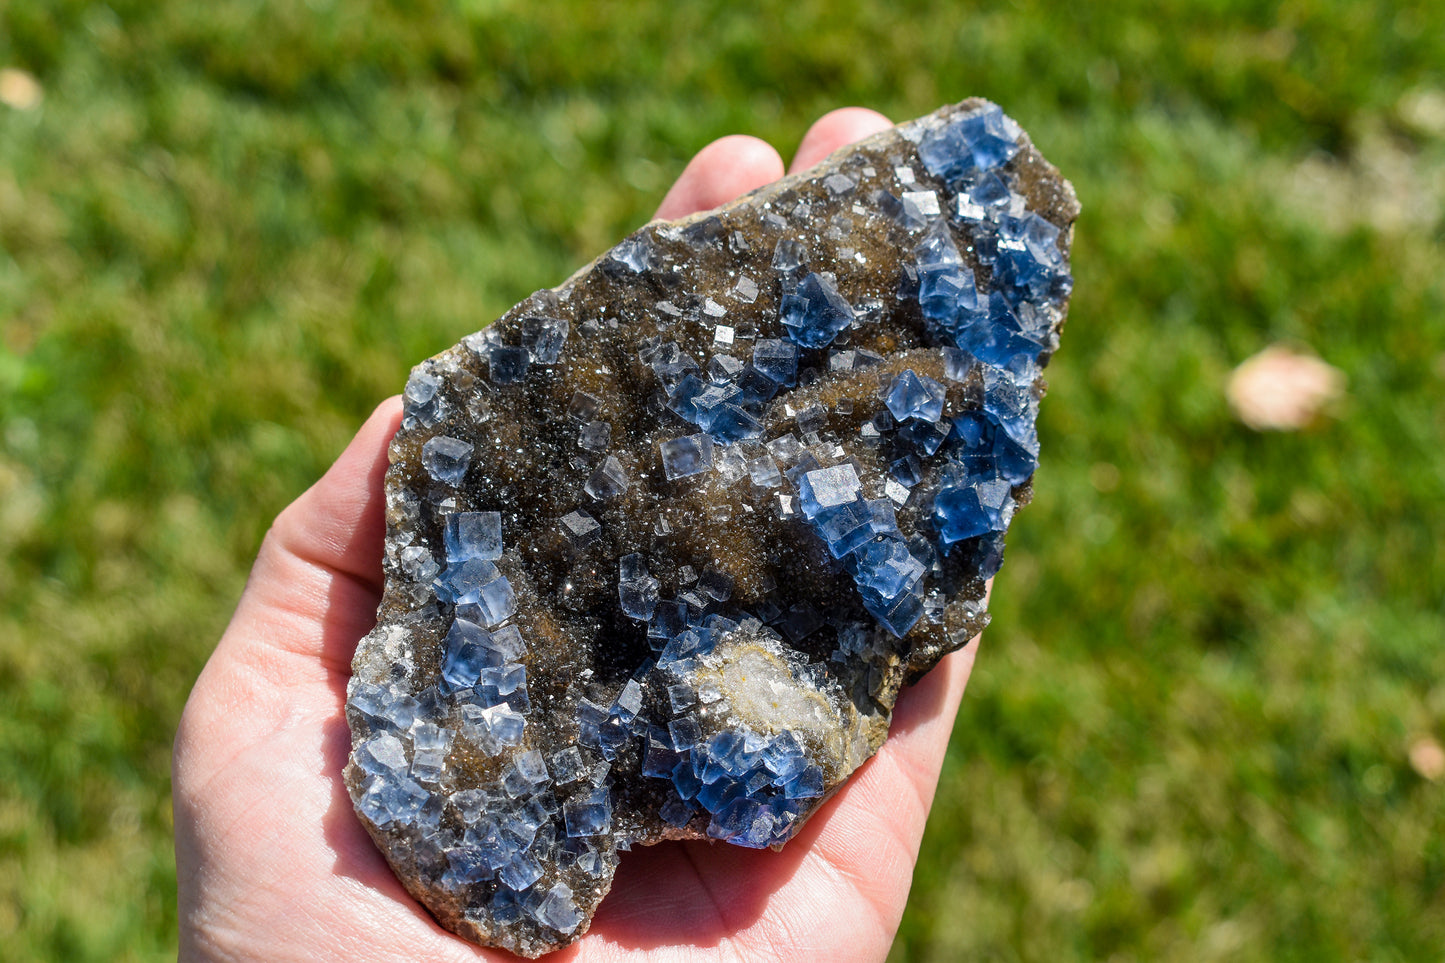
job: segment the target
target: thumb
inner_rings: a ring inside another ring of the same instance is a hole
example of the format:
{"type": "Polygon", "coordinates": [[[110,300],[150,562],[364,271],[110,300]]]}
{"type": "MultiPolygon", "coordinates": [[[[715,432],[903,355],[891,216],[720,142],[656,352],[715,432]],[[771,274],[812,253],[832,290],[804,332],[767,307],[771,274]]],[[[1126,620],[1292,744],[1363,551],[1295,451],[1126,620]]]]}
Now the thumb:
{"type": "Polygon", "coordinates": [[[373,625],[382,585],[381,555],[385,524],[383,481],[387,465],[386,446],[400,424],[402,402],[395,397],[381,403],[325,475],[278,516],[264,540],[233,619],[197,681],[182,719],[182,735],[195,736],[214,725],[233,725],[238,708],[258,729],[276,726],[303,710],[334,711],[342,697],[355,644],[373,625]]]}

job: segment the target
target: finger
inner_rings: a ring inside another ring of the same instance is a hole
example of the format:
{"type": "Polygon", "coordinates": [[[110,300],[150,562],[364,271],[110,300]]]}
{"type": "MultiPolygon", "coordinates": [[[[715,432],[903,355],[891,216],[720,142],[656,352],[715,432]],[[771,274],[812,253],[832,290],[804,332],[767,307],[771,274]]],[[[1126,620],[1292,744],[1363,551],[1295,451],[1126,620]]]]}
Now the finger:
{"type": "Polygon", "coordinates": [[[381,552],[385,526],[383,481],[388,464],[386,453],[388,444],[400,426],[402,404],[399,396],[382,401],[325,475],[278,516],[271,533],[280,549],[316,566],[331,569],[362,581],[379,593],[382,587],[381,552]]]}
{"type": "Polygon", "coordinates": [[[775,149],[760,139],[743,135],[730,135],[717,140],[705,147],[692,159],[664,198],[655,216],[660,219],[674,219],[720,206],[749,191],[778,179],[783,175],[783,162],[775,149]]]}
{"type": "Polygon", "coordinates": [[[832,111],[816,121],[803,137],[788,172],[795,173],[809,168],[822,161],[835,150],[893,126],[892,122],[885,116],[870,109],[858,107],[847,107],[832,111]]]}
{"type": "Polygon", "coordinates": [[[879,751],[874,763],[864,770],[849,788],[867,799],[866,811],[879,811],[875,808],[889,798],[895,799],[895,811],[906,811],[907,818],[896,823],[912,836],[914,853],[921,837],[961,700],[971,672],[979,643],[976,639],[963,649],[947,656],[918,682],[901,693],[892,718],[889,737],[879,751]]]}
{"type": "Polygon", "coordinates": [[[356,640],[372,626],[382,586],[381,556],[385,528],[384,489],[387,445],[400,424],[401,400],[395,397],[382,402],[324,476],[279,515],[266,537],[231,624],[211,662],[239,661],[259,670],[274,683],[308,681],[348,666],[356,640]],[[293,656],[300,656],[304,665],[295,666],[293,656]]]}
{"type": "Polygon", "coordinates": [[[807,847],[798,875],[815,894],[828,893],[841,904],[855,906],[851,937],[858,958],[881,958],[891,943],[903,913],[926,823],[958,707],[970,674],[978,640],[950,655],[915,685],[902,693],[896,707],[889,737],[877,753],[829,804],[831,809],[819,828],[806,827],[797,843],[807,847]]]}

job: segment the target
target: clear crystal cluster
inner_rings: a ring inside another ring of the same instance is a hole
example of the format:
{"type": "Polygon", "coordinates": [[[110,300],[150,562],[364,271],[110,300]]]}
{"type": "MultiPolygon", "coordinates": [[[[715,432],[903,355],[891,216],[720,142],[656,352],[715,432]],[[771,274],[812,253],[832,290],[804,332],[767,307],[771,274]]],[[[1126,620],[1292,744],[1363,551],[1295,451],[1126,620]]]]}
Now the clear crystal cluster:
{"type": "Polygon", "coordinates": [[[672,839],[704,838],[754,848],[782,845],[883,741],[898,691],[986,625],[984,583],[1002,563],[1004,532],[1031,492],[1042,369],[1055,349],[1071,288],[1067,252],[1077,205],[1070,187],[996,106],[974,99],[894,129],[708,215],[643,228],[555,290],[536,293],[489,327],[413,370],[387,477],[386,587],[376,627],[358,646],[347,706],[354,747],[345,777],[359,816],[407,888],[451,931],[532,957],[579,938],[608,889],[622,850],[672,839]]]}

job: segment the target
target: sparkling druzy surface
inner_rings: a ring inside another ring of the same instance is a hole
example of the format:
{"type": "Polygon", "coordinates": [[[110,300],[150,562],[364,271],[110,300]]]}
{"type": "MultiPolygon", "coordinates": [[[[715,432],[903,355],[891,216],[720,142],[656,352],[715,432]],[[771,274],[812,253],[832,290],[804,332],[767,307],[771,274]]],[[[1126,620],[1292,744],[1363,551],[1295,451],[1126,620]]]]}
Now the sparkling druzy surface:
{"type": "Polygon", "coordinates": [[[536,293],[489,327],[413,370],[387,476],[386,588],[376,627],[358,646],[347,707],[354,749],[345,777],[361,819],[409,891],[454,933],[532,957],[578,938],[608,890],[621,850],[666,839],[701,838],[756,848],[781,845],[883,743],[898,691],[985,626],[984,583],[1002,564],[1004,531],[1031,491],[1042,367],[1055,349],[1071,285],[1067,255],[1078,204],[1070,187],[996,106],[974,99],[846,148],[815,169],[763,188],[714,213],[646,226],[555,290],[536,293]]]}

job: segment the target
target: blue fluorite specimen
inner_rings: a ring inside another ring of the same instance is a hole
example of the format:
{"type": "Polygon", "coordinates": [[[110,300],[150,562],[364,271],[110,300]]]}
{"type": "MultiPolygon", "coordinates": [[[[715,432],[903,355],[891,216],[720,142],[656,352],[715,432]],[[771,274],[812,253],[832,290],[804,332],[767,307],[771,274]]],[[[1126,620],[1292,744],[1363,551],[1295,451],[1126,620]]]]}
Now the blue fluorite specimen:
{"type": "Polygon", "coordinates": [[[1076,204],[1071,190],[997,106],[972,100],[845,149],[820,167],[683,222],[649,224],[555,290],[537,292],[490,326],[412,371],[386,480],[386,585],[376,628],[358,645],[346,708],[354,745],[345,780],[360,818],[407,887],[451,932],[532,957],[582,937],[628,848],[692,838],[751,848],[780,847],[883,742],[899,691],[986,625],[985,583],[1002,565],[1006,529],[1029,497],[1041,450],[1036,427],[1044,368],[1056,348],[1072,283],[1067,259],[1076,204]]]}

